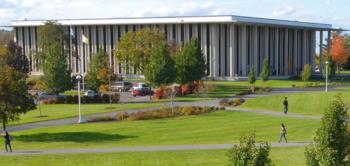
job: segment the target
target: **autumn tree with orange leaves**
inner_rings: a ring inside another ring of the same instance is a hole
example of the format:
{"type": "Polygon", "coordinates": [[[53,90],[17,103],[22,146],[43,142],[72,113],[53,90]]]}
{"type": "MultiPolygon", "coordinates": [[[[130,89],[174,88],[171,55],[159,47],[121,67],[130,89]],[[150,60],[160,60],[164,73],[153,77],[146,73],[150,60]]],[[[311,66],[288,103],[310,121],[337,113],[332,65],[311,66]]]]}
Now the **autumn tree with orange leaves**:
{"type": "Polygon", "coordinates": [[[338,33],[333,33],[332,42],[331,53],[332,59],[336,64],[338,73],[339,71],[339,66],[346,63],[348,58],[348,50],[345,45],[345,40],[344,36],[338,33]]]}

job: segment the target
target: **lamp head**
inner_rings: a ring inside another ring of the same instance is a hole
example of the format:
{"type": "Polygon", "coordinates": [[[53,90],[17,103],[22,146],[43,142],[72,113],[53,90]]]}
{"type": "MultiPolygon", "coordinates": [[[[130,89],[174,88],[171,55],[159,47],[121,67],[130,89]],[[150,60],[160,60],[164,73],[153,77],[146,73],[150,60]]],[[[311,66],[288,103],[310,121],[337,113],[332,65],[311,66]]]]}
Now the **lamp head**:
{"type": "Polygon", "coordinates": [[[76,76],[76,78],[79,82],[82,78],[82,77],[80,74],[76,76]]]}

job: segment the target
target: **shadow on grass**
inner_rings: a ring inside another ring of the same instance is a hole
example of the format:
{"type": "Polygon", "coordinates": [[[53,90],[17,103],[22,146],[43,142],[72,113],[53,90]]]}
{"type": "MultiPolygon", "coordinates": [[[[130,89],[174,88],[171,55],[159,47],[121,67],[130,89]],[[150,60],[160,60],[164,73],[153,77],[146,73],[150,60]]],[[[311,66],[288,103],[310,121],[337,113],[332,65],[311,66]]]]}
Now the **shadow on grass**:
{"type": "Polygon", "coordinates": [[[137,136],[127,136],[116,134],[109,134],[94,132],[63,132],[59,133],[42,133],[26,135],[14,136],[14,140],[18,141],[27,142],[95,142],[114,141],[118,141],[124,139],[130,138],[134,138],[137,136]]]}

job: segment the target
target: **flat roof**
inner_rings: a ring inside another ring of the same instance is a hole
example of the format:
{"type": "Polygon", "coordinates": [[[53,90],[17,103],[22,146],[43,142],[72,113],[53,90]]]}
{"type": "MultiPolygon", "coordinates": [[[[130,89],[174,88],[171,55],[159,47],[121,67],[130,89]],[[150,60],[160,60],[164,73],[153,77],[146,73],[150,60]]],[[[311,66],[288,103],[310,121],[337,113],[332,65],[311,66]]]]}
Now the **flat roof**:
{"type": "MultiPolygon", "coordinates": [[[[219,15],[215,16],[187,16],[165,17],[144,17],[122,18],[108,18],[86,19],[51,19],[52,22],[54,20],[61,24],[67,26],[71,25],[75,26],[92,25],[118,25],[141,24],[172,24],[195,23],[228,23],[249,24],[253,24],[275,26],[300,27],[301,28],[326,29],[332,29],[332,25],[330,24],[317,23],[286,20],[274,19],[262,18],[241,16],[231,15],[219,15]]],[[[39,26],[44,25],[45,22],[50,20],[15,20],[11,22],[11,27],[35,26],[39,26]]]]}

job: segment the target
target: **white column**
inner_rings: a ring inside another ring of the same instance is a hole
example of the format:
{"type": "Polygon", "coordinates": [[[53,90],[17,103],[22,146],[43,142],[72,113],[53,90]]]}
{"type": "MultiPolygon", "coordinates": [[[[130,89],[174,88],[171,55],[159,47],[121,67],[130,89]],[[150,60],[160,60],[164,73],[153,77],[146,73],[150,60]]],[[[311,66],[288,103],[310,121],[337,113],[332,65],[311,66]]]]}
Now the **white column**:
{"type": "Polygon", "coordinates": [[[210,75],[213,77],[218,77],[219,75],[219,40],[218,36],[219,36],[218,30],[219,28],[218,24],[210,24],[210,65],[210,75]]]}
{"type": "Polygon", "coordinates": [[[245,25],[241,25],[241,29],[240,36],[241,34],[240,43],[241,43],[240,46],[240,56],[239,54],[241,61],[241,67],[242,75],[240,76],[247,76],[248,71],[247,66],[247,59],[248,61],[247,56],[248,56],[247,53],[247,26],[245,25]]]}
{"type": "Polygon", "coordinates": [[[252,32],[253,38],[253,53],[252,51],[253,58],[252,56],[253,60],[254,68],[255,75],[256,75],[260,74],[258,72],[259,67],[258,63],[259,59],[258,46],[258,28],[257,26],[253,26],[253,34],[252,32]]]}
{"type": "Polygon", "coordinates": [[[294,39],[293,46],[294,46],[293,48],[294,52],[293,50],[294,55],[293,53],[294,65],[294,74],[298,74],[297,72],[299,65],[299,57],[298,46],[297,46],[299,38],[298,40],[298,30],[296,29],[294,29],[294,39]]]}
{"type": "Polygon", "coordinates": [[[328,33],[327,42],[327,47],[328,45],[327,49],[328,47],[327,52],[327,57],[329,57],[331,52],[331,48],[332,50],[331,45],[332,47],[331,42],[331,32],[329,29],[328,31],[327,35],[328,33]]]}
{"type": "Polygon", "coordinates": [[[275,61],[274,68],[276,72],[276,76],[280,75],[279,74],[279,59],[281,55],[279,53],[279,28],[275,28],[275,45],[274,47],[275,51],[274,49],[275,53],[275,61]]]}
{"type": "Polygon", "coordinates": [[[306,45],[307,41],[307,32],[308,31],[304,30],[302,32],[302,39],[303,43],[302,48],[302,60],[303,60],[301,65],[302,69],[305,63],[306,65],[307,61],[307,55],[308,57],[307,52],[307,43],[306,45]]]}
{"type": "Polygon", "coordinates": [[[189,24],[184,24],[184,33],[183,31],[184,35],[184,43],[185,43],[190,40],[189,28],[189,24]]]}
{"type": "Polygon", "coordinates": [[[263,57],[266,57],[262,59],[266,60],[264,59],[267,58],[270,62],[269,55],[270,57],[269,52],[269,27],[265,27],[264,30],[264,53],[263,57]]]}
{"type": "Polygon", "coordinates": [[[96,26],[92,26],[91,29],[91,37],[90,35],[91,39],[92,51],[93,54],[97,52],[97,48],[98,48],[96,41],[97,41],[96,38],[96,26]]]}
{"type": "Polygon", "coordinates": [[[176,37],[175,35],[176,39],[176,43],[179,45],[181,45],[182,44],[181,39],[181,24],[176,24],[175,28],[176,26],[176,37]]]}
{"type": "Polygon", "coordinates": [[[112,66],[112,58],[113,54],[111,54],[111,48],[112,50],[111,45],[111,29],[109,25],[107,26],[106,27],[106,44],[105,42],[106,46],[106,50],[108,57],[109,55],[109,59],[110,69],[112,66]]]}
{"type": "Polygon", "coordinates": [[[288,75],[290,70],[290,66],[289,57],[290,57],[289,52],[289,36],[287,35],[289,35],[288,31],[289,31],[287,28],[283,30],[285,30],[284,42],[285,40],[284,47],[284,66],[283,64],[284,70],[284,75],[288,75]]]}
{"type": "Polygon", "coordinates": [[[219,25],[220,29],[220,34],[217,35],[220,35],[220,56],[219,54],[220,58],[219,58],[220,60],[220,65],[218,65],[220,71],[220,75],[218,76],[225,76],[225,61],[226,63],[225,56],[225,26],[226,25],[223,24],[219,25]]]}
{"type": "Polygon", "coordinates": [[[315,51],[316,45],[315,47],[316,43],[316,33],[313,29],[311,32],[311,42],[310,40],[311,49],[310,47],[311,59],[312,71],[314,71],[316,65],[315,64],[316,55],[315,51]]]}
{"type": "MultiPolygon", "coordinates": [[[[208,50],[210,46],[207,45],[207,38],[210,36],[207,36],[207,26],[204,24],[198,24],[198,27],[202,28],[201,29],[201,43],[200,41],[201,45],[201,49],[203,53],[205,60],[206,64],[210,63],[209,64],[211,65],[211,61],[209,59],[209,63],[208,60],[208,56],[210,56],[211,56],[209,52],[209,55],[208,54],[208,50]]],[[[210,73],[211,76],[210,66],[209,69],[207,67],[207,73],[210,73]]]]}
{"type": "MultiPolygon", "coordinates": [[[[117,46],[119,41],[118,34],[118,25],[114,25],[113,28],[113,37],[114,43],[113,47],[114,51],[117,50],[117,46]]],[[[114,68],[114,72],[118,74],[120,73],[119,68],[119,62],[115,59],[117,58],[114,58],[114,62],[112,63],[114,63],[114,67],[112,68],[114,68]]]]}
{"type": "Polygon", "coordinates": [[[198,40],[198,24],[192,24],[192,36],[193,38],[197,38],[198,40]]]}
{"type": "Polygon", "coordinates": [[[236,61],[235,63],[236,50],[235,52],[236,48],[235,33],[235,26],[234,24],[230,24],[229,27],[229,42],[230,46],[229,57],[230,61],[229,59],[229,63],[230,71],[229,69],[230,75],[231,79],[232,78],[234,77],[236,73],[235,69],[236,61]]]}

